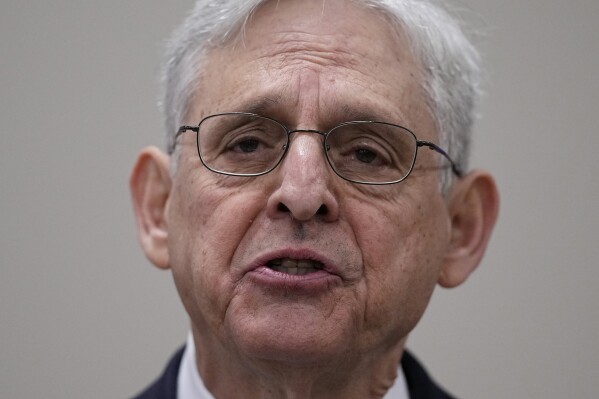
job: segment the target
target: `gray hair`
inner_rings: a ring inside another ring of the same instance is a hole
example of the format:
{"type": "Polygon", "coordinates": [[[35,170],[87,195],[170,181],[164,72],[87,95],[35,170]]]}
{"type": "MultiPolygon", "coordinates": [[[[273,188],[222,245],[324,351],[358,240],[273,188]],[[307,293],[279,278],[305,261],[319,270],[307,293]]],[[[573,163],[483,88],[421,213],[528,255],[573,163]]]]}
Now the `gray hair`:
{"type": "MultiPolygon", "coordinates": [[[[438,128],[439,143],[448,153],[461,170],[467,171],[472,127],[480,94],[480,56],[463,31],[458,21],[440,6],[427,0],[352,0],[353,2],[382,13],[393,27],[401,29],[407,36],[414,56],[423,68],[424,76],[423,88],[428,98],[428,105],[438,128]]],[[[258,7],[270,0],[198,0],[193,10],[180,27],[173,34],[168,44],[162,79],[163,93],[161,104],[164,113],[167,136],[167,150],[171,155],[175,150],[175,135],[196,95],[197,81],[201,74],[202,62],[209,50],[225,45],[235,39],[246,22],[258,7]]],[[[443,187],[447,187],[452,180],[451,170],[445,168],[441,179],[443,187]]]]}

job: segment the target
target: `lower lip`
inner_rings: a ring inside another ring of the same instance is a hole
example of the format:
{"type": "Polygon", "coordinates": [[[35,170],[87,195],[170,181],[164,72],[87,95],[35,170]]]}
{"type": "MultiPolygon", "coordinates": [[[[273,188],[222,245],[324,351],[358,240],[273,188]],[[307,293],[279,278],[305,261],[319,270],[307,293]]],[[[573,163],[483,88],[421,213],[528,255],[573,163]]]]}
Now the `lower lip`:
{"type": "Polygon", "coordinates": [[[332,274],[322,270],[316,272],[303,275],[294,275],[281,272],[263,266],[252,270],[246,276],[254,283],[265,288],[275,290],[282,290],[287,294],[292,293],[301,293],[312,294],[329,290],[334,287],[342,284],[341,278],[337,275],[332,274]]]}

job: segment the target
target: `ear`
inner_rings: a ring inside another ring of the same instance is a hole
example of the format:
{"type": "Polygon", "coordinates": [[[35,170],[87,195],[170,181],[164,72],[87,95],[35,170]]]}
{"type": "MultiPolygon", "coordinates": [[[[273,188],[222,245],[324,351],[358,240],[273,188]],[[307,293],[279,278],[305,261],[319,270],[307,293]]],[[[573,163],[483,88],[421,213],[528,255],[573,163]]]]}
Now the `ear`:
{"type": "Polygon", "coordinates": [[[148,147],[141,152],[132,171],[129,183],[137,225],[138,237],[142,247],[148,259],[156,266],[163,269],[169,268],[168,241],[168,226],[166,214],[171,184],[171,180],[169,172],[169,156],[164,153],[156,147],[148,147]]]}
{"type": "Polygon", "coordinates": [[[485,251],[498,215],[499,203],[499,196],[496,184],[491,175],[483,171],[473,171],[454,183],[448,199],[448,207],[451,226],[451,238],[438,282],[442,287],[451,288],[463,283],[467,278],[477,267],[485,251]]]}

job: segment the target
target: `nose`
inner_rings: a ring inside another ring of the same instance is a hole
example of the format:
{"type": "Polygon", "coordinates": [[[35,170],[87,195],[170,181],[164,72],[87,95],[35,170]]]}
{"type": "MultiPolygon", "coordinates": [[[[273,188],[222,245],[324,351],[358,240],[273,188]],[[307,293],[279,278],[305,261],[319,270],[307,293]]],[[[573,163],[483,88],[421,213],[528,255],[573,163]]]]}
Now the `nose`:
{"type": "Polygon", "coordinates": [[[333,221],[338,218],[339,206],[337,198],[332,189],[333,179],[332,172],[323,153],[322,135],[306,132],[293,134],[288,151],[282,162],[274,172],[278,174],[277,186],[269,198],[267,204],[267,213],[272,218],[276,218],[292,216],[296,220],[305,222],[315,218],[325,221],[333,221]]]}

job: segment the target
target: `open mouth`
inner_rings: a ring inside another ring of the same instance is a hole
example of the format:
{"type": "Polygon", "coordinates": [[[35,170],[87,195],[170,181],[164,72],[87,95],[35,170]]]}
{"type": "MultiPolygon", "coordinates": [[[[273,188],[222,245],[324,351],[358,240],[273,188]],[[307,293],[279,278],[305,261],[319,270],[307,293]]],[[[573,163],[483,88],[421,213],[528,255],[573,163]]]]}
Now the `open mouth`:
{"type": "Polygon", "coordinates": [[[267,263],[267,267],[275,271],[287,274],[294,275],[305,275],[317,272],[324,269],[324,265],[320,262],[311,260],[303,259],[280,258],[278,259],[273,259],[267,263]]]}

